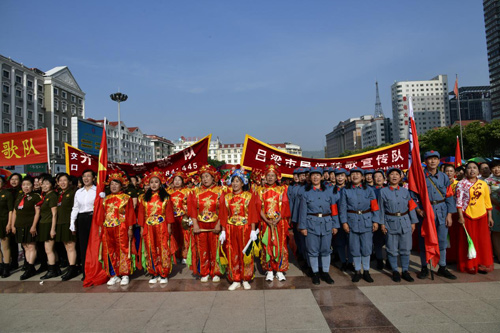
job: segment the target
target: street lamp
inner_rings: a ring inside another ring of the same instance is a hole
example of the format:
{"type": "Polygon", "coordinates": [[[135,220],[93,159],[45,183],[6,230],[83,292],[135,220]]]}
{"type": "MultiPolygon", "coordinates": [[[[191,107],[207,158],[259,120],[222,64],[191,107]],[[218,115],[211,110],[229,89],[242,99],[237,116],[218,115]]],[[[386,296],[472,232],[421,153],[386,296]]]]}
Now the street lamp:
{"type": "Polygon", "coordinates": [[[121,130],[120,109],[120,103],[126,101],[128,98],[128,96],[119,92],[116,93],[112,94],[111,93],[110,97],[112,100],[118,103],[118,162],[122,162],[121,157],[121,130]]]}

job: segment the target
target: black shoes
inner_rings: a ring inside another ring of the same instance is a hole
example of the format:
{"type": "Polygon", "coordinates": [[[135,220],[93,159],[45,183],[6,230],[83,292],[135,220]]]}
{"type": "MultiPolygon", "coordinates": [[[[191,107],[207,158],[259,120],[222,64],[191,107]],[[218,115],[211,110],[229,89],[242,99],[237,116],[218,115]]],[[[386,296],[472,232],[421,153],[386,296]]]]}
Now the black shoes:
{"type": "Polygon", "coordinates": [[[47,262],[42,262],[40,266],[36,271],[36,274],[40,274],[47,271],[48,270],[48,266],[47,262]]]}
{"type": "Polygon", "coordinates": [[[68,268],[67,272],[62,276],[62,281],[66,281],[70,280],[79,275],[79,272],[76,266],[74,265],[70,265],[68,268]]]}
{"type": "Polygon", "coordinates": [[[20,280],[25,280],[30,278],[36,275],[36,270],[33,264],[27,264],[26,267],[27,265],[26,269],[22,275],[21,274],[20,280]]]}
{"type": "Polygon", "coordinates": [[[437,275],[445,278],[453,280],[457,279],[457,277],[450,272],[449,271],[446,267],[447,266],[442,267],[440,266],[437,272],[437,275]]]}
{"type": "Polygon", "coordinates": [[[3,267],[1,275],[2,278],[6,278],[10,276],[10,264],[2,264],[3,267]]]}
{"type": "Polygon", "coordinates": [[[347,270],[347,262],[343,262],[340,268],[340,269],[342,272],[346,272],[347,270]]]}
{"type": "Polygon", "coordinates": [[[363,274],[363,278],[366,282],[371,283],[375,282],[374,281],[372,277],[370,276],[369,271],[364,271],[363,274]]]}
{"type": "Polygon", "coordinates": [[[401,276],[399,272],[397,271],[393,271],[392,280],[395,282],[400,282],[401,280],[401,276]]]}
{"type": "Polygon", "coordinates": [[[312,276],[312,283],[315,285],[319,285],[320,283],[320,274],[318,273],[313,273],[312,276]]]}
{"type": "Polygon", "coordinates": [[[360,281],[362,275],[361,274],[358,270],[357,273],[356,271],[352,278],[352,282],[356,283],[360,281]]]}
{"type": "Polygon", "coordinates": [[[417,278],[420,279],[424,279],[428,277],[429,273],[429,271],[427,267],[422,267],[421,271],[417,274],[417,278]]]}
{"type": "Polygon", "coordinates": [[[349,271],[355,272],[355,268],[353,263],[348,263],[347,266],[347,270],[351,270],[349,271]]]}
{"type": "Polygon", "coordinates": [[[402,274],[401,278],[408,282],[414,282],[414,279],[413,279],[408,271],[404,271],[402,274]]]}
{"type": "Polygon", "coordinates": [[[58,265],[48,265],[48,270],[46,274],[39,279],[43,280],[48,279],[59,276],[61,273],[57,266],[58,265]]]}
{"type": "Polygon", "coordinates": [[[323,272],[320,274],[320,278],[325,282],[328,284],[334,284],[334,281],[329,274],[330,273],[323,272]]]}

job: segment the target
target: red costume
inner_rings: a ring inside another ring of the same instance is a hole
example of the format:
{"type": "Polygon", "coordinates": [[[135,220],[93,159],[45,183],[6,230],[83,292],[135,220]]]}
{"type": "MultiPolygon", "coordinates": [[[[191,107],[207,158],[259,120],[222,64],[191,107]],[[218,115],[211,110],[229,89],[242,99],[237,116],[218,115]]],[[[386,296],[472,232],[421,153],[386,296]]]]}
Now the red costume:
{"type": "Polygon", "coordinates": [[[263,221],[261,224],[262,232],[262,242],[261,263],[264,270],[269,271],[276,271],[283,272],[287,271],[289,267],[287,243],[289,231],[288,219],[290,216],[290,210],[286,186],[279,186],[275,184],[271,186],[265,185],[260,188],[258,194],[258,204],[259,210],[265,215],[267,219],[272,219],[281,218],[277,224],[272,226],[263,221]]]}
{"type": "Polygon", "coordinates": [[[254,275],[254,268],[253,255],[250,255],[248,260],[245,264],[243,250],[250,238],[250,234],[252,230],[252,224],[259,222],[256,196],[249,192],[245,191],[238,194],[230,193],[226,194],[221,200],[220,218],[221,224],[225,230],[227,239],[226,250],[228,257],[228,279],[233,282],[250,281],[254,275]]]}
{"type": "Polygon", "coordinates": [[[181,245],[182,249],[182,258],[186,259],[187,257],[190,246],[193,253],[194,245],[194,239],[192,231],[192,225],[188,227],[182,225],[182,219],[188,217],[187,212],[188,212],[187,203],[189,195],[191,192],[191,190],[187,188],[175,189],[171,188],[168,192],[173,205],[173,212],[175,219],[174,227],[173,232],[174,237],[178,245],[181,245]]]}
{"type": "Polygon", "coordinates": [[[103,268],[109,276],[127,276],[132,273],[132,269],[131,260],[129,256],[130,244],[128,236],[128,230],[135,224],[136,218],[132,198],[128,195],[120,192],[116,194],[111,194],[105,197],[103,201],[104,209],[101,214],[100,219],[103,223],[101,227],[101,244],[102,248],[101,252],[103,268]]]}
{"type": "Polygon", "coordinates": [[[138,205],[138,224],[143,228],[142,239],[142,262],[143,266],[147,267],[149,273],[154,276],[167,277],[172,269],[172,256],[174,253],[171,248],[170,235],[168,232],[168,224],[174,223],[174,218],[172,202],[168,197],[162,201],[158,192],[153,192],[150,201],[145,201],[145,194],[140,194],[138,205]]]}

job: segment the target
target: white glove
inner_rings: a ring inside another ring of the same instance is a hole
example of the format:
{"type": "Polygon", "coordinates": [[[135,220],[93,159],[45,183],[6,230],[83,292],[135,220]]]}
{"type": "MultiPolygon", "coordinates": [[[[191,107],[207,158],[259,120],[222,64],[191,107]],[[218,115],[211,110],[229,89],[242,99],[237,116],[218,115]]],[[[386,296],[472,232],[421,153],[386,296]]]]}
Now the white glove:
{"type": "Polygon", "coordinates": [[[75,232],[76,232],[76,230],[75,221],[71,220],[73,221],[70,221],[70,228],[69,226],[70,231],[75,232]]]}
{"type": "Polygon", "coordinates": [[[219,237],[219,241],[221,242],[222,245],[226,239],[226,234],[224,230],[222,231],[221,232],[219,237]]]}
{"type": "Polygon", "coordinates": [[[105,198],[106,195],[105,192],[100,192],[99,195],[101,198],[105,198]]]}
{"type": "Polygon", "coordinates": [[[254,230],[252,230],[250,236],[250,240],[255,241],[257,240],[257,232],[254,230]]]}

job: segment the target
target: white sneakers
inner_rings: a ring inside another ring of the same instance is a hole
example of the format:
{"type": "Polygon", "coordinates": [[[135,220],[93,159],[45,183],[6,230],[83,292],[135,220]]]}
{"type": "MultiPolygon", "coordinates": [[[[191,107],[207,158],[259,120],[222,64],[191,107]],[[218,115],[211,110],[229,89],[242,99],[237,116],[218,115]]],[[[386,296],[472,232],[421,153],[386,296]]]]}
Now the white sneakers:
{"type": "Polygon", "coordinates": [[[276,276],[279,282],[280,281],[285,281],[286,279],[285,275],[281,272],[277,272],[276,276]]]}
{"type": "Polygon", "coordinates": [[[187,264],[187,263],[186,259],[182,259],[182,264],[187,264]]]}
{"type": "Polygon", "coordinates": [[[220,282],[220,277],[219,276],[215,276],[212,278],[212,282],[216,282],[214,283],[220,282]]]}
{"type": "Polygon", "coordinates": [[[107,283],[108,286],[112,286],[118,283],[120,283],[121,279],[117,276],[113,276],[107,283]]]}
{"type": "Polygon", "coordinates": [[[241,283],[239,282],[234,282],[229,286],[228,290],[231,291],[233,291],[241,287],[241,283]]]}
{"type": "Polygon", "coordinates": [[[208,275],[205,276],[200,279],[200,280],[203,284],[204,283],[208,282],[210,276],[208,275]]]}
{"type": "Polygon", "coordinates": [[[249,283],[250,282],[244,281],[242,283],[244,289],[247,290],[251,289],[251,287],[249,283]]]}
{"type": "Polygon", "coordinates": [[[268,271],[266,275],[266,276],[265,280],[268,281],[273,281],[274,278],[273,271],[268,271]]]}
{"type": "Polygon", "coordinates": [[[159,281],[161,285],[162,284],[167,284],[168,282],[168,278],[164,277],[166,278],[161,277],[159,281]]]}
{"type": "Polygon", "coordinates": [[[152,277],[149,281],[150,284],[155,284],[160,281],[160,277],[152,277]]]}
{"type": "Polygon", "coordinates": [[[121,279],[120,285],[123,286],[125,286],[129,284],[129,277],[127,276],[123,276],[121,279]]]}

